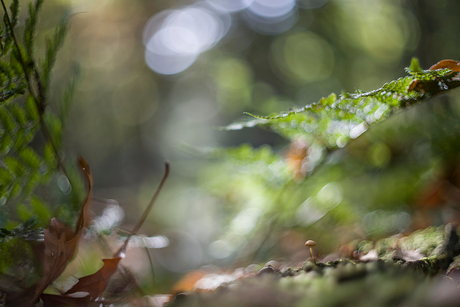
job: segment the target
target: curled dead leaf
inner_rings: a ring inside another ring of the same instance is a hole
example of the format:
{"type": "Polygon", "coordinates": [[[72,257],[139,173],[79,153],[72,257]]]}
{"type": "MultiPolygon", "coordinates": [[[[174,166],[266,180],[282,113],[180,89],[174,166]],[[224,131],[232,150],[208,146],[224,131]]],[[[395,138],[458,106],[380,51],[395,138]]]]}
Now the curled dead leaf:
{"type": "Polygon", "coordinates": [[[74,235],[73,231],[63,225],[60,221],[55,218],[53,218],[49,227],[44,233],[45,254],[43,266],[43,274],[46,281],[46,286],[55,280],[64,270],[67,265],[73,257],[79,237],[74,235]]]}
{"type": "Polygon", "coordinates": [[[116,258],[103,259],[104,264],[102,268],[95,273],[81,278],[78,281],[72,288],[68,290],[65,294],[67,296],[74,294],[78,292],[83,292],[82,295],[88,294],[84,297],[89,296],[91,300],[96,299],[105,290],[112,275],[116,272],[119,261],[123,258],[119,257],[114,257],[116,258]]]}
{"type": "Polygon", "coordinates": [[[22,303],[26,306],[32,305],[36,302],[43,292],[56,278],[60,276],[74,256],[82,230],[89,222],[90,201],[92,196],[92,190],[93,180],[88,163],[80,156],[79,164],[83,173],[86,178],[88,187],[87,190],[87,195],[81,208],[75,232],[61,223],[57,218],[52,218],[49,227],[44,232],[44,240],[42,249],[38,257],[42,263],[42,272],[43,276],[39,282],[29,291],[33,291],[33,296],[27,296],[22,303]]]}
{"type": "Polygon", "coordinates": [[[455,72],[460,72],[460,62],[458,61],[453,60],[449,59],[445,59],[447,60],[442,60],[435,64],[430,67],[429,70],[448,69],[449,69],[455,72]]]}

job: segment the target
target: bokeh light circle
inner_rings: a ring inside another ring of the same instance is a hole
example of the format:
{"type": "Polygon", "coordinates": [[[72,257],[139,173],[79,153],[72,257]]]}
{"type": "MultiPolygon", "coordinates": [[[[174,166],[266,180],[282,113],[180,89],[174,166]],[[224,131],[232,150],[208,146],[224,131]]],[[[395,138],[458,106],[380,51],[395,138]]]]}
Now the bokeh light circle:
{"type": "Polygon", "coordinates": [[[285,15],[274,18],[265,18],[254,14],[248,11],[244,16],[246,22],[253,30],[258,32],[262,34],[271,35],[276,35],[281,34],[287,31],[293,27],[296,23],[298,19],[297,11],[294,10],[289,12],[285,15]]]}
{"type": "Polygon", "coordinates": [[[200,53],[205,51],[213,46],[225,35],[229,28],[230,24],[228,15],[224,13],[219,14],[200,6],[190,6],[179,9],[164,11],[150,19],[146,25],[144,31],[143,40],[146,47],[145,57],[147,64],[150,68],[158,73],[167,75],[179,73],[186,69],[194,63],[200,53]]]}
{"type": "Polygon", "coordinates": [[[285,15],[294,9],[295,5],[295,0],[244,0],[248,5],[246,9],[259,16],[270,18],[277,17],[285,15]]]}
{"type": "Polygon", "coordinates": [[[287,77],[292,83],[306,83],[324,80],[332,74],[335,64],[335,57],[331,46],[325,40],[314,34],[307,31],[295,32],[278,38],[272,45],[270,52],[270,62],[275,73],[281,74],[281,78],[287,77]]]}
{"type": "Polygon", "coordinates": [[[229,12],[234,12],[239,11],[245,8],[252,3],[253,0],[207,0],[207,4],[208,3],[214,8],[220,11],[229,12]]]}

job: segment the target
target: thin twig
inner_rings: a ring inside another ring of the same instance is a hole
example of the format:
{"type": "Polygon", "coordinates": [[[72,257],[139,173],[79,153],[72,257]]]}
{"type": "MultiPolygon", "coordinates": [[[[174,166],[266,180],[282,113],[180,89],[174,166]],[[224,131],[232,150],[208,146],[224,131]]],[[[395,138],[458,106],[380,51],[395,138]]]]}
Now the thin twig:
{"type": "MultiPolygon", "coordinates": [[[[153,196],[144,212],[132,231],[130,231],[122,246],[118,250],[116,253],[113,253],[113,257],[122,257],[122,254],[124,254],[131,237],[136,234],[144,222],[152,208],[162,189],[168,177],[170,168],[169,166],[169,162],[165,162],[165,172],[163,177],[153,196]]],[[[124,267],[125,266],[120,265],[121,270],[120,271],[122,275],[126,278],[128,278],[127,274],[128,275],[132,275],[128,268],[124,267]]],[[[149,254],[148,254],[151,268],[153,272],[153,264],[149,254]]],[[[102,237],[99,238],[105,243],[106,247],[110,250],[109,246],[102,237]]],[[[139,291],[143,291],[139,284],[135,284],[139,291]]],[[[153,277],[155,281],[154,272],[153,277]]]]}
{"type": "Polygon", "coordinates": [[[169,166],[169,162],[165,161],[165,172],[161,182],[160,183],[155,192],[147,207],[144,211],[141,217],[135,226],[132,231],[127,237],[124,244],[122,245],[114,256],[116,257],[121,255],[125,250],[131,237],[134,235],[136,235],[138,231],[145,221],[154,204],[160,193],[168,177],[170,168],[169,166]]]}
{"type": "Polygon", "coordinates": [[[135,226],[132,231],[132,233],[137,234],[138,231],[143,224],[153,206],[161,191],[168,177],[170,169],[169,162],[165,161],[165,172],[161,182],[160,183],[155,192],[147,207],[144,211],[143,214],[135,226]]]}

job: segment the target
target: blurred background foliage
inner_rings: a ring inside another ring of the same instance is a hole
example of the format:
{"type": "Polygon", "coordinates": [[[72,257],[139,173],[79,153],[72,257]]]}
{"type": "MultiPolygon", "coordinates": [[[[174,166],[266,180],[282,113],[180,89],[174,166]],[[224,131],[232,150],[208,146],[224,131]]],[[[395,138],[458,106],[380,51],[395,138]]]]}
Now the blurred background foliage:
{"type": "MultiPolygon", "coordinates": [[[[405,75],[403,70],[415,55],[425,69],[442,59],[459,59],[460,2],[454,1],[372,0],[208,0],[193,1],[48,0],[44,5],[38,30],[39,37],[49,36],[62,15],[71,12],[70,30],[52,79],[55,96],[74,72],[73,67],[80,65],[80,81],[67,126],[64,148],[68,155],[81,154],[89,161],[95,178],[94,195],[95,233],[106,233],[123,220],[123,227],[130,228],[140,216],[161,176],[164,160],[170,160],[172,171],[167,185],[143,229],[147,237],[138,246],[149,247],[159,291],[167,291],[174,280],[186,272],[209,264],[227,267],[283,259],[292,263],[304,261],[309,253],[303,246],[305,239],[315,239],[320,254],[327,255],[355,239],[373,239],[384,235],[408,231],[454,218],[459,194],[458,161],[460,94],[455,91],[404,111],[377,125],[342,149],[335,151],[310,177],[305,158],[319,160],[322,155],[301,138],[285,139],[275,133],[259,128],[220,132],[215,126],[224,126],[242,117],[243,112],[265,115],[303,106],[335,92],[377,89],[384,83],[405,75]]],[[[143,283],[150,283],[148,256],[142,251],[131,251],[131,266],[143,283]]],[[[77,263],[90,265],[85,259],[94,251],[88,250],[77,263]]]]}

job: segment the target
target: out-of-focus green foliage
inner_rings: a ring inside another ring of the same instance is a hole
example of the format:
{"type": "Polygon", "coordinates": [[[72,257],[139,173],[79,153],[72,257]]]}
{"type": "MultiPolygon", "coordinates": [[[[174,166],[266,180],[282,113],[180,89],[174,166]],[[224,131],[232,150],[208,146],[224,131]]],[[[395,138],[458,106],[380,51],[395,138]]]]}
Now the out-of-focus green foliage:
{"type": "MultiPolygon", "coordinates": [[[[338,150],[367,131],[372,124],[379,122],[400,111],[437,94],[459,86],[458,73],[449,69],[423,70],[419,67],[417,59],[413,59],[411,65],[407,70],[410,75],[385,84],[379,89],[369,92],[344,93],[339,97],[333,94],[301,109],[267,117],[257,116],[253,120],[231,124],[223,129],[231,130],[257,126],[267,127],[291,141],[291,148],[283,155],[272,155],[270,160],[260,153],[270,151],[266,147],[251,150],[247,145],[229,149],[211,151],[214,155],[226,158],[227,162],[218,164],[203,173],[204,186],[217,197],[225,197],[233,210],[234,217],[220,240],[215,242],[215,248],[223,253],[233,250],[235,257],[268,257],[272,249],[279,245],[283,229],[288,225],[304,228],[308,227],[308,232],[334,244],[338,240],[346,240],[347,232],[336,233],[337,226],[348,227],[351,234],[353,225],[362,219],[364,232],[378,234],[405,230],[409,224],[408,208],[399,204],[410,200],[419,183],[421,174],[429,169],[431,165],[412,166],[407,162],[384,176],[379,174],[357,182],[358,177],[374,169],[385,167],[391,159],[392,149],[384,142],[376,142],[367,149],[368,166],[362,165],[362,158],[355,159],[345,156],[338,150]],[[390,204],[386,209],[373,212],[378,207],[372,199],[365,205],[369,187],[375,180],[377,189],[372,195],[381,202],[390,204]],[[330,229],[328,233],[322,232],[322,228],[330,229]],[[301,177],[294,175],[300,171],[301,177]],[[362,197],[358,201],[352,197],[362,197]]],[[[365,140],[366,133],[355,141],[365,140]]],[[[380,131],[372,131],[375,136],[380,131]]]]}
{"type": "MultiPolygon", "coordinates": [[[[46,226],[53,214],[52,206],[47,202],[59,200],[48,189],[45,193],[41,187],[51,187],[50,181],[63,164],[59,157],[68,104],[72,98],[70,93],[74,91],[74,85],[70,86],[62,100],[65,107],[60,107],[56,110],[51,109],[50,80],[51,70],[56,59],[56,55],[63,42],[67,26],[66,20],[60,23],[52,38],[47,38],[47,50],[43,59],[36,54],[36,32],[39,14],[43,1],[28,4],[28,13],[23,30],[23,38],[20,42],[16,27],[20,24],[19,1],[13,0],[8,11],[2,0],[3,20],[1,27],[1,38],[0,79],[1,83],[0,104],[0,191],[0,229],[11,237],[21,232],[13,230],[26,227],[19,222],[38,221],[33,225],[46,226]]],[[[67,177],[62,177],[61,194],[65,198],[71,199],[64,194],[72,195],[75,205],[79,197],[77,192],[70,193],[71,188],[67,177]]]]}

